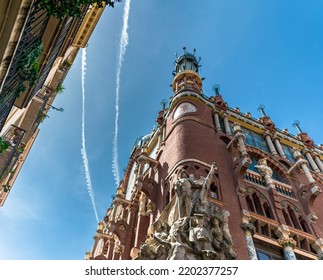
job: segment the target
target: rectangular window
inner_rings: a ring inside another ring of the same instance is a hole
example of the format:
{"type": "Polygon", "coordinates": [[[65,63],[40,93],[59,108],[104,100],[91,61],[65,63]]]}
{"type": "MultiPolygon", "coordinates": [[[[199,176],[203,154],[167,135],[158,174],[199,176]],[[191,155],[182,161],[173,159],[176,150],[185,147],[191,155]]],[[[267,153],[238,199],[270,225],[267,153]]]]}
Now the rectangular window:
{"type": "Polygon", "coordinates": [[[256,248],[256,249],[258,260],[281,260],[284,258],[280,255],[277,255],[273,253],[263,251],[256,248]]]}
{"type": "Polygon", "coordinates": [[[246,137],[246,140],[245,140],[248,145],[255,147],[261,150],[269,153],[270,151],[268,145],[266,141],[261,134],[256,133],[250,130],[248,130],[244,128],[241,129],[246,137]]]}
{"type": "Polygon", "coordinates": [[[295,161],[291,148],[289,146],[282,144],[281,145],[281,146],[288,160],[293,163],[294,161],[295,163],[295,161]]]}

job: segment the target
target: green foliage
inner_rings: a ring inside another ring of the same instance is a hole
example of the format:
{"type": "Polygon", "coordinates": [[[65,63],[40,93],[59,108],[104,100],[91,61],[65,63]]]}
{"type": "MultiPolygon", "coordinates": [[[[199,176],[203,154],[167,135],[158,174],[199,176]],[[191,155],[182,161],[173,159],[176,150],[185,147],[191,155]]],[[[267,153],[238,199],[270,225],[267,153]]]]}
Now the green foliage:
{"type": "Polygon", "coordinates": [[[30,51],[21,61],[19,66],[18,79],[18,83],[12,90],[15,97],[19,97],[21,93],[25,92],[26,88],[26,86],[24,83],[26,80],[30,86],[33,86],[36,82],[38,78],[39,70],[39,58],[41,54],[43,47],[43,45],[41,41],[39,41],[32,46],[30,51]]]}
{"type": "Polygon", "coordinates": [[[40,4],[42,8],[42,9],[46,10],[49,14],[57,18],[61,19],[65,17],[66,16],[76,17],[80,17],[82,13],[82,10],[84,6],[93,4],[97,3],[99,7],[102,7],[105,2],[107,6],[114,7],[115,2],[121,2],[121,0],[41,0],[40,4]]]}
{"type": "Polygon", "coordinates": [[[60,82],[60,85],[59,83],[56,89],[56,93],[62,93],[65,89],[64,84],[63,86],[60,82]]]}
{"type": "Polygon", "coordinates": [[[20,66],[19,73],[21,80],[29,82],[30,86],[34,85],[38,78],[39,66],[39,58],[41,54],[43,46],[42,42],[38,42],[40,43],[37,43],[33,46],[31,51],[23,60],[20,66]]]}
{"type": "Polygon", "coordinates": [[[4,190],[4,192],[9,192],[11,187],[9,184],[4,185],[2,186],[4,190]]]}
{"type": "Polygon", "coordinates": [[[22,93],[26,90],[26,86],[22,83],[24,82],[19,82],[19,84],[13,89],[14,95],[15,97],[19,97],[21,93],[22,93]]]}
{"type": "Polygon", "coordinates": [[[38,119],[40,123],[41,121],[41,123],[47,118],[49,118],[49,116],[43,112],[40,112],[38,115],[38,119]]]}
{"type": "Polygon", "coordinates": [[[6,150],[7,148],[8,150],[9,144],[9,143],[5,141],[3,141],[3,140],[0,136],[0,154],[6,150]]]}

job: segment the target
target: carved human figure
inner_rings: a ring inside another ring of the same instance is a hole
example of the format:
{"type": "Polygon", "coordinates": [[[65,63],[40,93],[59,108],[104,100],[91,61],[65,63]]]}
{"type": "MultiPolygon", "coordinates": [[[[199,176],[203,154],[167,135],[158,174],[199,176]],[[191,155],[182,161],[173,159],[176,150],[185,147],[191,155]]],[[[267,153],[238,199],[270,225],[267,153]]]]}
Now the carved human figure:
{"type": "Polygon", "coordinates": [[[168,251],[168,255],[167,259],[172,260],[192,260],[196,259],[196,255],[194,253],[193,249],[188,245],[187,241],[183,232],[183,227],[185,227],[187,223],[187,219],[185,218],[179,220],[173,224],[169,232],[169,235],[166,241],[160,238],[155,235],[153,237],[155,240],[161,244],[166,247],[166,251],[168,251]]]}
{"type": "Polygon", "coordinates": [[[174,189],[177,195],[177,205],[174,207],[178,207],[178,219],[185,217],[187,217],[191,215],[192,205],[192,186],[193,182],[189,178],[189,177],[188,173],[184,170],[180,172],[179,178],[175,183],[174,189]]]}
{"type": "Polygon", "coordinates": [[[220,227],[220,221],[218,217],[212,217],[211,221],[211,225],[212,243],[213,247],[218,251],[219,251],[223,248],[222,243],[223,245],[223,235],[222,230],[220,227]]]}
{"type": "Polygon", "coordinates": [[[154,225],[155,235],[156,236],[164,240],[166,240],[168,237],[169,233],[169,229],[167,223],[163,221],[156,221],[154,225]]]}
{"type": "Polygon", "coordinates": [[[214,249],[212,245],[212,237],[211,232],[209,228],[209,218],[206,216],[198,214],[195,214],[191,219],[191,227],[189,231],[189,240],[193,245],[195,250],[199,253],[203,254],[203,251],[207,251],[214,252],[215,255],[215,253],[214,249]]]}
{"type": "Polygon", "coordinates": [[[146,206],[147,198],[145,194],[145,193],[142,192],[139,198],[139,211],[140,215],[146,215],[146,206]]]}
{"type": "Polygon", "coordinates": [[[197,181],[194,183],[199,183],[201,187],[200,196],[199,195],[200,199],[202,205],[206,205],[208,202],[208,197],[209,189],[213,179],[213,176],[215,172],[217,167],[215,163],[212,163],[211,168],[206,178],[203,178],[202,181],[197,181]]]}
{"type": "Polygon", "coordinates": [[[226,257],[229,259],[236,259],[237,255],[234,248],[234,244],[231,233],[230,234],[228,219],[229,213],[228,211],[224,211],[222,215],[222,224],[221,226],[223,235],[223,239],[228,246],[226,246],[226,257]]]}
{"type": "Polygon", "coordinates": [[[269,175],[271,178],[273,174],[273,173],[272,169],[268,166],[266,158],[263,158],[259,160],[255,166],[259,171],[262,176],[269,175]]]}

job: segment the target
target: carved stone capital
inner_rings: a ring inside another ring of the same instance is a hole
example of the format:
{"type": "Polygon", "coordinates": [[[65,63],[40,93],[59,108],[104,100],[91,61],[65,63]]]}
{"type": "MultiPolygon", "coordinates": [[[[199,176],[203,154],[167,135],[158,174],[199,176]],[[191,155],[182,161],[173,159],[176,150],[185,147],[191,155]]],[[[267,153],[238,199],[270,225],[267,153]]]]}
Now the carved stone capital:
{"type": "Polygon", "coordinates": [[[323,260],[323,252],[318,254],[317,255],[317,259],[319,260],[323,260]]]}
{"type": "Polygon", "coordinates": [[[282,238],[284,239],[279,239],[277,240],[280,245],[284,247],[282,248],[288,247],[292,247],[290,248],[295,249],[296,245],[296,241],[292,238],[282,238]]]}
{"type": "Polygon", "coordinates": [[[247,223],[245,222],[240,225],[241,229],[246,233],[244,234],[248,234],[248,233],[252,235],[255,233],[255,226],[251,223],[247,223]]]}
{"type": "Polygon", "coordinates": [[[263,137],[266,138],[266,136],[268,136],[272,137],[272,133],[271,133],[267,130],[263,133],[263,137]]]}

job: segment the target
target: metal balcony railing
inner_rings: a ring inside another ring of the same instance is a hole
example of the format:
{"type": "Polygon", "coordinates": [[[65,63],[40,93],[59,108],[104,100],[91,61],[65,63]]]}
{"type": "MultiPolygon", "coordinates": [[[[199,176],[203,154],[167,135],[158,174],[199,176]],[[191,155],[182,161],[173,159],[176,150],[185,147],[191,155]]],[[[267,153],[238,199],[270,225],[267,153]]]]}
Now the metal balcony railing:
{"type": "Polygon", "coordinates": [[[9,173],[11,168],[15,164],[18,159],[20,152],[22,140],[24,136],[25,132],[26,131],[22,129],[13,125],[11,125],[7,131],[2,136],[2,141],[8,142],[9,146],[9,147],[1,153],[0,154],[0,179],[7,175],[8,171],[9,173]]]}
{"type": "Polygon", "coordinates": [[[41,71],[40,75],[36,83],[36,84],[32,90],[32,93],[29,98],[27,102],[28,102],[37,94],[44,84],[47,77],[57,57],[65,39],[73,20],[73,18],[67,18],[65,21],[64,25],[59,32],[59,34],[56,40],[55,39],[55,44],[52,50],[47,62],[45,66],[41,71]]]}
{"type": "Polygon", "coordinates": [[[0,130],[1,130],[10,111],[17,96],[17,87],[21,84],[21,80],[19,78],[19,72],[22,62],[36,45],[40,44],[42,37],[49,19],[49,14],[41,9],[39,4],[40,0],[34,2],[32,7],[20,40],[18,44],[16,52],[13,58],[9,69],[8,74],[3,82],[2,90],[0,93],[0,130]]]}

